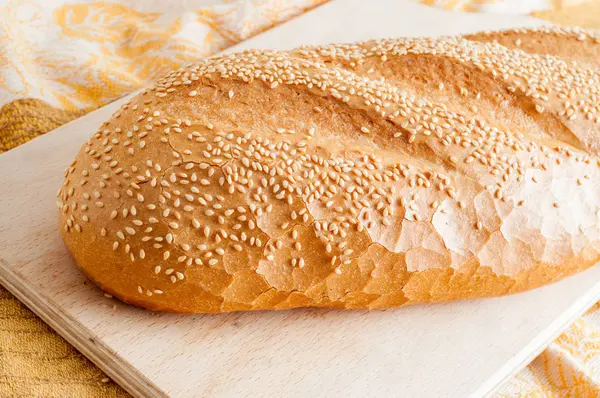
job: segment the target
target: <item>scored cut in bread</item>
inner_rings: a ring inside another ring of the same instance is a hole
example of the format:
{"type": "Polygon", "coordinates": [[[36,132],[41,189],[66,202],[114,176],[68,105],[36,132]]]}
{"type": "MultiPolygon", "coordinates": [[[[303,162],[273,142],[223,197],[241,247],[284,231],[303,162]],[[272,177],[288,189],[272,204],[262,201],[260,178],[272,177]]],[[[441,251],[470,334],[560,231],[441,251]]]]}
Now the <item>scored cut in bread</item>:
{"type": "Polygon", "coordinates": [[[377,308],[501,295],[538,287],[589,267],[600,259],[600,169],[598,132],[600,124],[600,37],[589,31],[542,28],[475,34],[462,37],[394,39],[296,49],[288,52],[256,50],[213,57],[172,72],[126,104],[89,139],[65,173],[66,180],[58,195],[60,232],[79,269],[105,291],[126,302],[154,310],[181,312],[217,312],[304,307],[377,308]]]}

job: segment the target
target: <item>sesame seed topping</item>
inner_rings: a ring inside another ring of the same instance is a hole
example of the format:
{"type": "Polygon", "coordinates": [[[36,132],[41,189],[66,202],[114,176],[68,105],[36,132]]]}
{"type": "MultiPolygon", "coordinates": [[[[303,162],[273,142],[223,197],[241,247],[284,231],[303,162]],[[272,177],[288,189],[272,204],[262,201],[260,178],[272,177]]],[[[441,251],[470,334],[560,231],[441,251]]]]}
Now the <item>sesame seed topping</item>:
{"type": "MultiPolygon", "coordinates": [[[[600,121],[600,76],[591,67],[555,56],[530,53],[520,40],[513,41],[518,48],[457,37],[397,39],[303,48],[289,52],[254,50],[209,58],[172,72],[122,110],[87,142],[79,156],[85,160],[65,170],[65,186],[56,195],[66,234],[97,229],[117,253],[125,253],[132,261],[161,259],[162,265],[148,264],[148,271],[156,281],[176,283],[184,279],[184,269],[208,265],[232,273],[232,261],[247,261],[270,282],[274,264],[312,269],[318,249],[329,259],[336,275],[342,275],[342,265],[358,260],[375,247],[406,253],[405,240],[391,238],[412,228],[435,229],[445,254],[452,252],[440,220],[460,231],[477,230],[466,244],[481,248],[494,232],[494,222],[476,220],[494,202],[494,214],[510,213],[517,218],[526,202],[514,196],[531,197],[533,190],[545,190],[562,172],[583,171],[570,182],[582,197],[590,197],[598,161],[591,155],[595,138],[580,135],[581,131],[595,132],[600,121]],[[403,68],[402,57],[426,56],[469,71],[474,78],[458,87],[450,80],[419,70],[426,79],[396,78],[394,68],[403,68]],[[165,99],[193,97],[194,112],[167,108],[165,99]],[[294,107],[279,107],[268,101],[292,94],[294,107]],[[270,111],[265,116],[253,97],[259,91],[270,111]],[[491,93],[477,84],[488,81],[503,89],[491,93]],[[294,112],[308,115],[300,123],[294,112]],[[264,258],[273,263],[263,267],[264,258]],[[483,190],[487,196],[473,196],[483,190]]],[[[150,296],[164,290],[139,286],[138,292],[150,296]]]]}

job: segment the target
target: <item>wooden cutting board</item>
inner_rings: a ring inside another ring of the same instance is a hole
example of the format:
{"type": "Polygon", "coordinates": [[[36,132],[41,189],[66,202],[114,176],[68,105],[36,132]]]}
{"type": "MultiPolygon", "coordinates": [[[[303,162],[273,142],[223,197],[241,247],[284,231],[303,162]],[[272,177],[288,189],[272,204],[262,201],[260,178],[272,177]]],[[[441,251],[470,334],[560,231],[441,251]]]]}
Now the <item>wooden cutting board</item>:
{"type": "MultiPolygon", "coordinates": [[[[326,396],[405,396],[409,397],[476,396],[486,395],[538,354],[549,341],[600,297],[600,266],[556,284],[510,297],[372,312],[311,310],[213,315],[180,315],[153,313],[122,304],[104,296],[75,269],[59,237],[56,226],[55,193],[63,181],[62,173],[85,139],[125,100],[118,101],[1,156],[0,163],[0,282],[127,390],[139,397],[326,396]]],[[[535,20],[519,17],[448,13],[403,1],[337,0],[236,47],[290,48],[296,45],[358,40],[386,36],[407,36],[463,33],[477,30],[540,24],[535,20]]]]}

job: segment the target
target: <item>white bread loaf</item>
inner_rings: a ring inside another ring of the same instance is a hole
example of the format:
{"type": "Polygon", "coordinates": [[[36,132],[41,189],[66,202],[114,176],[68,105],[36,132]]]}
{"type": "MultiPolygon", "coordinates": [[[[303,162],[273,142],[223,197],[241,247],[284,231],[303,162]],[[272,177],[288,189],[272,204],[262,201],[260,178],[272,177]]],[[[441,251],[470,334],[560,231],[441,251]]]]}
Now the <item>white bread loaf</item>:
{"type": "Polygon", "coordinates": [[[65,174],[66,180],[58,195],[60,232],[78,267],[105,291],[126,302],[151,309],[179,312],[216,312],[303,307],[378,308],[507,294],[541,286],[593,265],[600,259],[600,164],[598,160],[600,115],[600,38],[588,31],[543,28],[440,38],[398,39],[297,49],[289,52],[251,51],[215,57],[173,72],[122,107],[83,147],[65,174]]]}

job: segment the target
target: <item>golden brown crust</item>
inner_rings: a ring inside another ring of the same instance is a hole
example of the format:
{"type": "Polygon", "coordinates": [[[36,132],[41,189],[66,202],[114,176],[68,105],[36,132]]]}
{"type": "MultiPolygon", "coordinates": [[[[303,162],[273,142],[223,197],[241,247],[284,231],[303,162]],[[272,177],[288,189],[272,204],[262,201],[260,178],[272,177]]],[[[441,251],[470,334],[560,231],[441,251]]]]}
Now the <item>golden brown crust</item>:
{"type": "Polygon", "coordinates": [[[216,312],[313,306],[343,308],[387,308],[401,305],[499,295],[530,289],[559,279],[594,264],[600,258],[599,173],[600,76],[597,69],[598,37],[583,31],[543,29],[430,39],[400,39],[297,49],[289,52],[253,51],[216,57],[172,73],[124,106],[87,142],[67,172],[59,197],[61,234],[77,265],[101,288],[128,303],[152,309],[179,312],[216,312]],[[562,45],[574,40],[582,46],[566,53],[562,45]]]}

